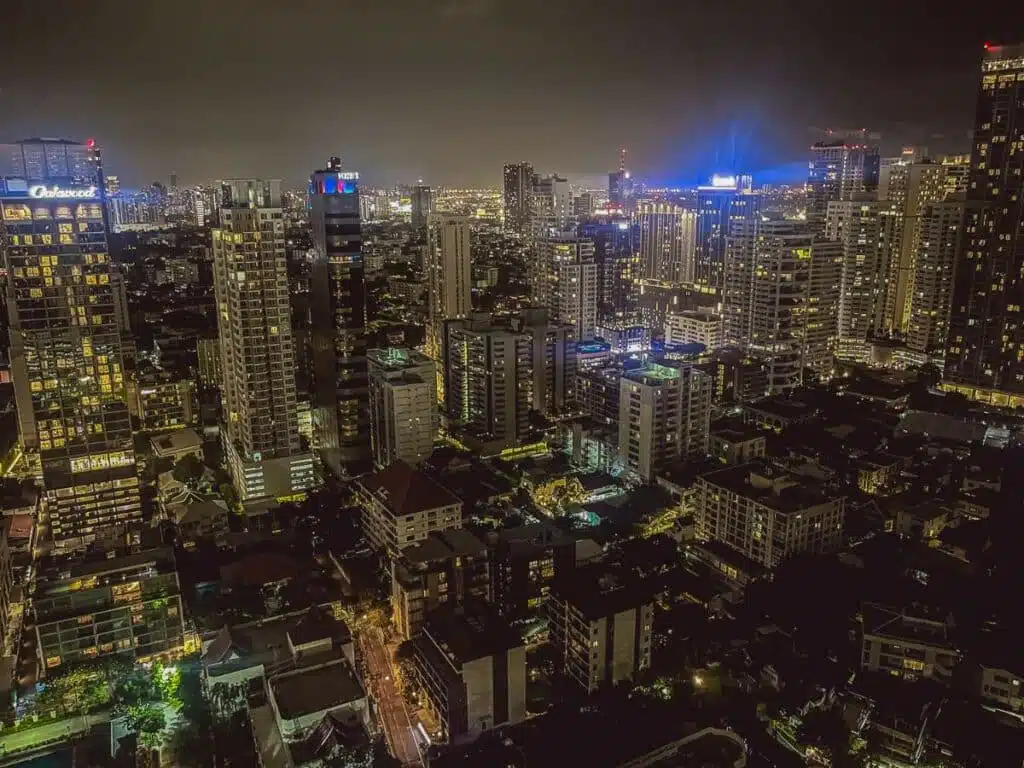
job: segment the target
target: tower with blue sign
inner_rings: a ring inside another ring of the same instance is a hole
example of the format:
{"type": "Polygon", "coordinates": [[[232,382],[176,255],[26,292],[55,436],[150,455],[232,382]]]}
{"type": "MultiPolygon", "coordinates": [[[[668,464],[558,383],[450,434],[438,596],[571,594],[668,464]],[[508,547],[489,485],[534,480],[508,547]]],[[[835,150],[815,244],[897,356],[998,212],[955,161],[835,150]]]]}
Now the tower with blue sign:
{"type": "Polygon", "coordinates": [[[339,477],[370,458],[369,432],[366,319],[366,297],[357,172],[343,170],[340,159],[332,156],[324,169],[313,172],[309,183],[310,223],[314,248],[314,260],[311,278],[311,317],[313,348],[313,424],[314,440],[326,468],[339,477]]]}

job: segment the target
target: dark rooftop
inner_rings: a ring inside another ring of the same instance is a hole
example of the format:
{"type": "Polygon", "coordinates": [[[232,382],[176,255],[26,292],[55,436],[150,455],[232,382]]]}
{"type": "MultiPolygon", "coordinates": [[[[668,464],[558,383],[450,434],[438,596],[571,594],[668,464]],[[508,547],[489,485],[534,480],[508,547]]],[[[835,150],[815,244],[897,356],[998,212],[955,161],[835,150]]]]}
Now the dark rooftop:
{"type": "Polygon", "coordinates": [[[787,473],[768,461],[758,460],[749,463],[725,468],[703,475],[702,481],[760,503],[782,513],[797,513],[811,507],[830,502],[840,495],[828,492],[827,487],[818,481],[805,476],[798,477],[787,473]]]}
{"type": "Polygon", "coordinates": [[[443,650],[452,664],[459,665],[487,656],[506,651],[524,644],[523,637],[493,612],[483,607],[473,607],[465,610],[453,607],[445,606],[428,615],[423,634],[430,637],[436,646],[443,650]]]}
{"type": "MultiPolygon", "coordinates": [[[[272,678],[269,683],[282,718],[291,720],[305,715],[337,708],[365,697],[365,693],[347,660],[343,656],[325,666],[307,667],[294,672],[272,678]]],[[[326,661],[334,655],[324,654],[326,661]]]]}
{"type": "Polygon", "coordinates": [[[404,516],[442,507],[460,504],[460,500],[443,486],[422,471],[402,461],[396,461],[384,470],[360,479],[359,484],[381,502],[396,516],[404,516]]]}
{"type": "Polygon", "coordinates": [[[552,593],[577,609],[589,620],[602,618],[649,603],[660,590],[662,582],[654,579],[643,579],[621,568],[604,564],[595,564],[577,570],[553,586],[552,593]]]}

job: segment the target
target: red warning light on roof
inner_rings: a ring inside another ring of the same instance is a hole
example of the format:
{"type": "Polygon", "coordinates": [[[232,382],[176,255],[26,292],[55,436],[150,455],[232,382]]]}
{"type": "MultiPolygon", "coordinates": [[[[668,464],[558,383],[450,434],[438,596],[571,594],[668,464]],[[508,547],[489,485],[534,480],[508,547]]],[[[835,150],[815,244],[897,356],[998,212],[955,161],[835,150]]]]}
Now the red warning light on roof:
{"type": "Polygon", "coordinates": [[[95,147],[96,143],[94,139],[88,139],[86,142],[86,147],[91,148],[95,147]]]}

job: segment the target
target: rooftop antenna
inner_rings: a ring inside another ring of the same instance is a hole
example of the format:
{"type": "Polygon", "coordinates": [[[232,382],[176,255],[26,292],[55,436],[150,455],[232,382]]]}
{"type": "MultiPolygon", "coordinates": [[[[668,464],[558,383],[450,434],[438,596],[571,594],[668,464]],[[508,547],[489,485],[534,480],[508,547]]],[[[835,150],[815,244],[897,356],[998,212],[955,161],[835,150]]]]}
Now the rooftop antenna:
{"type": "Polygon", "coordinates": [[[619,172],[621,173],[625,172],[626,168],[626,155],[627,151],[625,147],[620,147],[620,153],[619,172]]]}

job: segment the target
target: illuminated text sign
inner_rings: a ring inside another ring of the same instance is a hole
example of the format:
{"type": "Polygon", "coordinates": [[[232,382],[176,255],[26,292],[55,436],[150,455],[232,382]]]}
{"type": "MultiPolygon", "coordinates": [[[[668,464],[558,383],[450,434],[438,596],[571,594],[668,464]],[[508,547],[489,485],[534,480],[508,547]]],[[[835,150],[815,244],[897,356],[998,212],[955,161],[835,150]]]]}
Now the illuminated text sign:
{"type": "Polygon", "coordinates": [[[97,197],[97,189],[95,186],[75,188],[63,188],[57,185],[48,186],[44,185],[34,185],[29,188],[28,193],[31,198],[52,199],[89,199],[97,197]]]}

